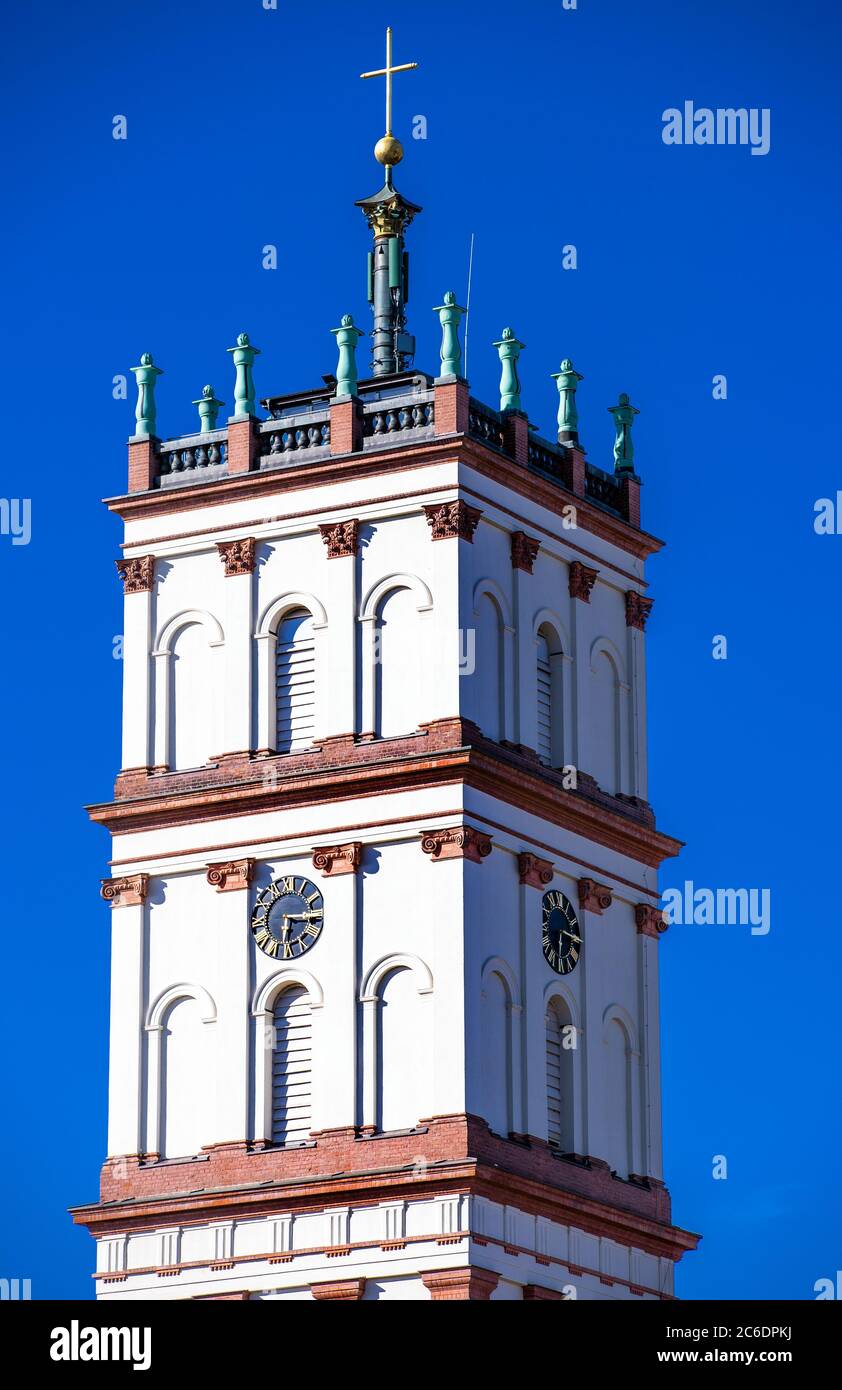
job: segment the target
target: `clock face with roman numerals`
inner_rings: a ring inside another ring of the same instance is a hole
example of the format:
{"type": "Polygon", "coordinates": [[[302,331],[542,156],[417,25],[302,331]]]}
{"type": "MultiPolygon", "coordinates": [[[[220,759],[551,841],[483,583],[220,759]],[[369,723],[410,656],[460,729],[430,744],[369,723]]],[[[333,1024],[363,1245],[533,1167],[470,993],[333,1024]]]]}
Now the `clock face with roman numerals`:
{"type": "Polygon", "coordinates": [[[297,959],[315,944],[322,932],[324,921],[324,904],[321,892],[312,882],[300,876],[288,876],[274,881],[258,894],[252,917],[251,929],[257,945],[268,955],[284,960],[297,959]]]}
{"type": "Polygon", "coordinates": [[[542,901],[543,916],[542,927],[542,943],[544,956],[554,971],[562,975],[570,973],[578,962],[582,947],[582,932],[575,910],[567,897],[556,889],[544,894],[542,901]]]}

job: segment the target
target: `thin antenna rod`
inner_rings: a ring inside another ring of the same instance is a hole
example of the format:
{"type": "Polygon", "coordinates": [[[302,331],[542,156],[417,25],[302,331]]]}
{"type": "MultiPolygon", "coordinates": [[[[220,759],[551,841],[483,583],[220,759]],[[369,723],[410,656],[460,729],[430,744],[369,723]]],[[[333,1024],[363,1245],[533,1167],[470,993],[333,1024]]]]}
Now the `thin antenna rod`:
{"type": "Polygon", "coordinates": [[[474,255],[474,243],[475,237],[472,232],[471,237],[466,305],[465,332],[464,373],[466,380],[468,377],[468,342],[471,296],[473,259],[474,255]]]}

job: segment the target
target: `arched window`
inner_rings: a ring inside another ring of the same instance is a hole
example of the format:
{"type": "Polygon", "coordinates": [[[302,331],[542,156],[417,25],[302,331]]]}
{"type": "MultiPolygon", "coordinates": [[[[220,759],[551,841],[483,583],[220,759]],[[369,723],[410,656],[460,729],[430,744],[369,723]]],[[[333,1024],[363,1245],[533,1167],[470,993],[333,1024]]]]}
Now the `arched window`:
{"type": "Polygon", "coordinates": [[[603,790],[613,795],[620,790],[619,754],[620,742],[619,682],[616,668],[610,655],[604,651],[597,653],[594,663],[592,678],[592,693],[593,699],[591,715],[592,739],[589,771],[603,790]]]}
{"type": "Polygon", "coordinates": [[[620,1177],[627,1178],[632,1168],[633,1138],[632,1134],[631,1051],[628,1036],[622,1023],[615,1017],[608,1022],[604,1043],[605,1068],[604,1089],[606,1104],[606,1151],[604,1155],[610,1166],[620,1177]]]}
{"type": "Polygon", "coordinates": [[[392,737],[416,731],[423,715],[420,705],[421,683],[421,659],[418,606],[417,596],[408,588],[396,588],[387,594],[378,606],[375,657],[375,731],[378,737],[392,737]]]}
{"type": "Polygon", "coordinates": [[[482,1050],[481,1054],[483,1117],[495,1133],[507,1136],[512,1128],[511,1079],[510,997],[507,985],[500,974],[492,972],[487,975],[483,985],[481,1001],[482,1035],[482,1050]]]}
{"type": "Polygon", "coordinates": [[[278,627],[276,645],[276,749],[281,753],[296,751],[310,747],[313,740],[315,728],[315,645],[312,615],[302,609],[296,609],[286,615],[278,627]]]}
{"type": "Polygon", "coordinates": [[[504,737],[504,675],[503,618],[496,600],[486,592],[480,596],[476,606],[475,670],[471,680],[475,721],[488,738],[498,741],[504,737]]]}
{"type": "Polygon", "coordinates": [[[278,996],[273,1010],[274,1040],[272,1063],[272,1142],[279,1145],[291,1145],[308,1141],[311,1129],[312,1049],[311,1003],[308,991],[303,986],[293,986],[283,990],[278,996]]]}
{"type": "Polygon", "coordinates": [[[537,632],[537,750],[541,762],[547,766],[560,767],[564,763],[563,740],[563,658],[561,644],[557,634],[549,624],[544,624],[537,632]]]}
{"type": "Polygon", "coordinates": [[[183,996],[171,1005],[163,1021],[160,1082],[160,1154],[166,1158],[191,1156],[198,1154],[203,1144],[210,1142],[214,1135],[210,1132],[212,1071],[206,1053],[206,1032],[199,1000],[183,996]]]}
{"type": "Polygon", "coordinates": [[[546,1016],[546,1068],[548,1141],[551,1148],[564,1153],[574,1152],[573,1117],[574,1052],[571,1046],[574,1036],[568,1009],[562,1000],[556,998],[549,1003],[546,1016]]]}
{"type": "Polygon", "coordinates": [[[383,1132],[414,1128],[426,1113],[430,1088],[428,1084],[432,1057],[430,1037],[425,1034],[422,1014],[423,1002],[418,993],[418,982],[411,969],[399,968],[389,973],[382,982],[379,990],[378,1023],[377,1128],[383,1132]]]}
{"type": "Polygon", "coordinates": [[[207,631],[203,624],[194,621],[181,628],[174,641],[170,666],[170,721],[168,766],[174,770],[202,767],[217,750],[212,747],[214,724],[214,703],[217,697],[217,687],[211,677],[210,654],[207,631]]]}

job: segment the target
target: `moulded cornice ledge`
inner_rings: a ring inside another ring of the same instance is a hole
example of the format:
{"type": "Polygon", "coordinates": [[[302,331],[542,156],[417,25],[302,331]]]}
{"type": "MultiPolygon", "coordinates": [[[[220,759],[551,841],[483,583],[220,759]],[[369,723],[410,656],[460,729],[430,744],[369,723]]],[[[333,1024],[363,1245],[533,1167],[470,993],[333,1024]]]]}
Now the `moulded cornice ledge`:
{"type": "Polygon", "coordinates": [[[682,842],[585,796],[562,788],[559,779],[552,779],[518,759],[506,757],[506,750],[461,746],[430,753],[422,749],[393,759],[320,766],[313,764],[282,776],[271,788],[255,772],[247,779],[229,778],[225,783],[168,790],[158,783],[137,795],[86,807],[92,820],[116,834],[217,820],[238,814],[356,800],[361,796],[459,783],[533,814],[654,868],[680,851],[682,842]]]}

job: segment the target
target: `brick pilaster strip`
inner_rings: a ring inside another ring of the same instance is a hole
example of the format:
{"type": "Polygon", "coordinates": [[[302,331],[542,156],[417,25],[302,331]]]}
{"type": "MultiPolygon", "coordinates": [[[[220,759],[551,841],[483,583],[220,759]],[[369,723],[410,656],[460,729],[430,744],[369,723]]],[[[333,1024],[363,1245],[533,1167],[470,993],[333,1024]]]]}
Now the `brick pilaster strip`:
{"type": "Polygon", "coordinates": [[[256,431],[256,420],[252,417],[244,419],[229,419],[227,434],[227,471],[229,476],[252,471],[257,464],[258,438],[256,431]]]}
{"type": "Polygon", "coordinates": [[[332,401],[330,408],[330,451],[332,456],[359,452],[362,447],[363,423],[359,401],[356,399],[332,401]]]}
{"type": "Polygon", "coordinates": [[[470,401],[468,383],[460,380],[452,381],[438,380],[434,387],[434,429],[437,436],[467,433],[469,424],[470,401]]]}
{"type": "Polygon", "coordinates": [[[154,436],[130,441],[128,447],[128,489],[130,493],[147,491],[151,489],[156,476],[158,463],[157,452],[159,442],[154,436]]]}

